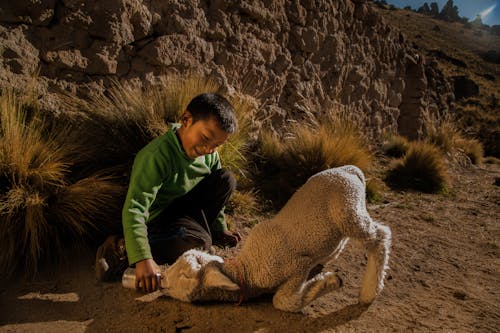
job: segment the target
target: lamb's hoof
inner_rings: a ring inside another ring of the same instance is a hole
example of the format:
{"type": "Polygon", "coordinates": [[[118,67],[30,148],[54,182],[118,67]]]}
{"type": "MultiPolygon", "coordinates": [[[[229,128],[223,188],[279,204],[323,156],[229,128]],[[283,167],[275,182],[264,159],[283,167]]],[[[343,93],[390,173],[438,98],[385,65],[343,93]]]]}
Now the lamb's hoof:
{"type": "Polygon", "coordinates": [[[359,301],[358,303],[358,307],[359,306],[362,308],[367,308],[371,306],[369,305],[371,305],[373,301],[369,302],[367,302],[359,301]]]}
{"type": "Polygon", "coordinates": [[[362,305],[364,305],[368,306],[374,302],[375,296],[366,296],[360,295],[359,299],[359,303],[362,305]]]}

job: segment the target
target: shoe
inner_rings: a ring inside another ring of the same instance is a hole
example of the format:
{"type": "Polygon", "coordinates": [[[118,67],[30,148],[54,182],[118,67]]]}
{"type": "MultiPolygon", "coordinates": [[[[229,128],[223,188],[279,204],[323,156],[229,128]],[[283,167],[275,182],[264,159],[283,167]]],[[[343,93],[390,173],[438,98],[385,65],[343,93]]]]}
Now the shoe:
{"type": "Polygon", "coordinates": [[[125,242],[121,236],[115,235],[113,236],[109,236],[103,244],[97,250],[95,266],[95,273],[98,281],[117,281],[121,279],[123,273],[128,266],[128,260],[126,255],[125,242]]]}

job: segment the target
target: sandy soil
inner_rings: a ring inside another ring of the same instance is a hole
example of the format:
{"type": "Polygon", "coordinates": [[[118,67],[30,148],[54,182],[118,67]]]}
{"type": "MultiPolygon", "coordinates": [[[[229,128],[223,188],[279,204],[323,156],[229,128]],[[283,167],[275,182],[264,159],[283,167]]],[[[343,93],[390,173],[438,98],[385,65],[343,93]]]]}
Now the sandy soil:
{"type": "Polygon", "coordinates": [[[340,291],[326,295],[298,314],[284,313],[273,308],[269,296],[240,305],[219,303],[203,304],[187,304],[165,297],[155,299],[121,287],[120,283],[97,283],[93,276],[93,252],[81,256],[65,269],[40,276],[36,281],[3,283],[0,292],[0,332],[197,332],[391,332],[395,331],[416,332],[494,332],[500,327],[500,260],[499,254],[500,232],[500,188],[493,183],[500,174],[500,166],[485,165],[480,167],[454,168],[452,175],[452,191],[447,195],[387,192],[382,203],[369,205],[370,215],[392,227],[393,243],[388,281],[384,290],[371,306],[363,307],[357,304],[357,293],[365,263],[364,253],[351,242],[340,258],[326,267],[338,271],[344,278],[345,285],[340,291]]]}

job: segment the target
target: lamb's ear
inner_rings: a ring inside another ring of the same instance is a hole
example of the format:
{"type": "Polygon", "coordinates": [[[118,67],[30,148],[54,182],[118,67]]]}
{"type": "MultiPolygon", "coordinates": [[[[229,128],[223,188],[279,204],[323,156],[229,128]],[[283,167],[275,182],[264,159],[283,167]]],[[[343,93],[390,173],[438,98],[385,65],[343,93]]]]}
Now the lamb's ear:
{"type": "Polygon", "coordinates": [[[240,287],[225,275],[217,268],[213,266],[206,267],[203,283],[206,288],[218,288],[231,291],[236,291],[240,289],[240,287]]]}

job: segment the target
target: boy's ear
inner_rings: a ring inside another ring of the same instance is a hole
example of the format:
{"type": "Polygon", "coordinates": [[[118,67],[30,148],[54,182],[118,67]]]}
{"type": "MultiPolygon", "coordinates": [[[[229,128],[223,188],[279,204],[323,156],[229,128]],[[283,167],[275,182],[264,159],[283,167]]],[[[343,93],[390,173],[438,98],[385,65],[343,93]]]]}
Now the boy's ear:
{"type": "Polygon", "coordinates": [[[180,118],[182,126],[186,126],[189,125],[190,122],[192,122],[192,115],[188,110],[184,111],[180,118]]]}
{"type": "Polygon", "coordinates": [[[231,291],[236,291],[240,289],[240,287],[225,275],[217,268],[213,266],[208,266],[205,271],[204,277],[203,279],[203,283],[206,288],[218,288],[231,291]]]}

